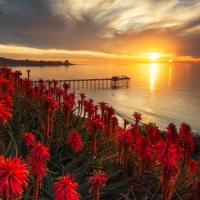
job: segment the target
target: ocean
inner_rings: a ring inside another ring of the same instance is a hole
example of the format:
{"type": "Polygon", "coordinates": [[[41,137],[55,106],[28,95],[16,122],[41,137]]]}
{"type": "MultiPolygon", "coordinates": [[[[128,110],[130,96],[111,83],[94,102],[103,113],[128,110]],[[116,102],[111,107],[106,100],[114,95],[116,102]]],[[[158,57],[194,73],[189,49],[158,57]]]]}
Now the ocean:
{"type": "Polygon", "coordinates": [[[88,98],[92,98],[97,103],[101,101],[105,101],[116,110],[116,113],[120,116],[132,117],[132,114],[136,111],[142,113],[142,121],[145,123],[155,123],[160,129],[165,130],[169,123],[174,123],[178,129],[183,122],[189,124],[194,132],[200,133],[200,64],[178,63],[173,63],[162,63],[135,64],[81,64],[66,66],[35,66],[31,67],[29,66],[11,67],[13,71],[19,70],[23,73],[22,77],[27,79],[27,70],[30,69],[30,80],[36,80],[40,79],[49,80],[53,79],[58,80],[86,79],[99,78],[110,78],[114,76],[126,76],[130,77],[130,85],[114,88],[106,85],[106,81],[103,85],[92,86],[80,83],[75,85],[71,84],[70,92],[75,91],[77,95],[81,92],[85,93],[88,98]]]}

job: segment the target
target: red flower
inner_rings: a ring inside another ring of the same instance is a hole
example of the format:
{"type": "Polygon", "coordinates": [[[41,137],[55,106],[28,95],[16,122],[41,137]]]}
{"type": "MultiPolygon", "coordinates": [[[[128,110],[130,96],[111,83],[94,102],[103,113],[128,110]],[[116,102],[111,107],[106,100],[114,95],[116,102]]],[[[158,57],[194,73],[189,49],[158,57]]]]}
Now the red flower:
{"type": "Polygon", "coordinates": [[[49,148],[48,148],[43,144],[41,142],[37,142],[39,143],[36,143],[30,151],[32,157],[33,157],[37,160],[41,160],[45,162],[49,160],[50,158],[49,148]]]}
{"type": "Polygon", "coordinates": [[[179,139],[176,126],[172,123],[170,123],[167,128],[166,137],[166,139],[168,139],[172,141],[173,142],[178,144],[179,143],[179,139]]]}
{"type": "Polygon", "coordinates": [[[161,136],[160,137],[160,133],[159,129],[155,129],[153,133],[153,136],[152,140],[153,144],[154,144],[159,141],[161,136]]]}
{"type": "Polygon", "coordinates": [[[62,107],[65,112],[70,112],[72,110],[73,106],[73,104],[72,103],[68,101],[64,101],[63,103],[62,101],[62,107]]]}
{"type": "Polygon", "coordinates": [[[110,108],[108,105],[106,109],[106,110],[108,114],[108,118],[111,118],[112,114],[113,116],[115,111],[114,109],[111,105],[110,108]]]}
{"type": "Polygon", "coordinates": [[[82,102],[85,97],[86,99],[86,95],[84,93],[80,93],[81,98],[82,102]]]}
{"type": "Polygon", "coordinates": [[[179,131],[180,137],[183,142],[184,150],[184,159],[183,168],[187,162],[188,165],[189,163],[190,152],[194,150],[194,141],[193,134],[191,130],[191,128],[188,124],[184,123],[182,123],[179,129],[179,131]]]}
{"type": "Polygon", "coordinates": [[[146,132],[149,138],[153,144],[154,144],[159,141],[160,137],[160,132],[158,128],[157,130],[154,126],[150,125],[147,129],[146,132]]]}
{"type": "Polygon", "coordinates": [[[99,102],[99,104],[101,111],[101,116],[102,120],[104,116],[104,112],[107,108],[107,103],[105,102],[99,102]]]}
{"type": "Polygon", "coordinates": [[[75,153],[82,149],[83,146],[82,141],[80,134],[81,133],[76,132],[78,131],[72,130],[71,133],[72,134],[68,137],[67,142],[69,145],[70,143],[72,150],[73,148],[74,153],[75,153]]]}
{"type": "Polygon", "coordinates": [[[38,159],[35,157],[31,155],[32,156],[27,156],[28,161],[27,164],[30,165],[31,168],[30,173],[38,177],[42,177],[46,175],[46,163],[42,160],[38,159]]]}
{"type": "Polygon", "coordinates": [[[81,102],[83,101],[79,100],[77,102],[79,106],[83,103],[81,102]]]}
{"type": "Polygon", "coordinates": [[[4,103],[6,106],[11,107],[13,105],[13,101],[9,94],[2,94],[4,95],[0,96],[0,100],[4,100],[1,102],[4,103]]]}
{"type": "Polygon", "coordinates": [[[152,141],[153,134],[155,129],[154,126],[150,125],[149,127],[148,125],[148,129],[147,127],[146,133],[151,141],[152,141]]]}
{"type": "Polygon", "coordinates": [[[13,76],[13,73],[11,69],[7,67],[3,66],[5,67],[0,68],[0,71],[3,76],[7,79],[9,79],[9,77],[13,76]]]}
{"type": "Polygon", "coordinates": [[[143,167],[149,167],[151,163],[152,158],[153,150],[151,143],[149,139],[142,135],[141,135],[138,140],[136,146],[138,153],[142,161],[143,165],[143,167]]]}
{"type": "Polygon", "coordinates": [[[131,146],[133,143],[133,136],[130,130],[119,129],[119,131],[120,131],[118,136],[119,144],[123,146],[128,145],[126,146],[131,146]]]}
{"type": "Polygon", "coordinates": [[[4,100],[0,100],[0,123],[5,123],[8,119],[9,118],[13,117],[12,116],[11,112],[12,110],[5,105],[5,101],[4,100]]]}
{"type": "Polygon", "coordinates": [[[118,124],[118,118],[116,116],[112,116],[114,117],[111,117],[112,127],[112,134],[116,133],[115,132],[116,127],[118,124]]]}
{"type": "Polygon", "coordinates": [[[87,128],[92,129],[92,131],[96,132],[98,130],[103,128],[103,125],[101,117],[98,115],[94,115],[91,119],[87,119],[85,123],[85,126],[86,124],[87,128]]]}
{"type": "Polygon", "coordinates": [[[106,176],[105,172],[102,171],[96,172],[93,174],[94,175],[88,178],[88,184],[89,182],[92,186],[90,190],[89,191],[91,192],[93,188],[94,192],[94,200],[99,200],[100,196],[100,192],[99,191],[102,186],[104,186],[108,179],[106,176]]]}
{"type": "Polygon", "coordinates": [[[100,104],[99,105],[102,110],[106,110],[107,108],[107,103],[103,101],[98,103],[100,104]]]}
{"type": "Polygon", "coordinates": [[[98,105],[94,105],[95,115],[97,115],[97,110],[98,112],[99,106],[98,105]]]}
{"type": "Polygon", "coordinates": [[[186,148],[190,151],[194,150],[194,141],[193,134],[191,130],[191,128],[188,124],[184,123],[182,123],[179,130],[180,137],[181,139],[184,143],[183,146],[184,144],[184,148],[186,148]]]}
{"type": "Polygon", "coordinates": [[[135,124],[131,124],[129,129],[135,138],[139,137],[137,136],[141,134],[139,134],[138,126],[135,124]]]}
{"type": "Polygon", "coordinates": [[[58,103],[54,98],[47,96],[47,97],[42,99],[43,103],[45,106],[45,108],[53,112],[58,108],[58,103]]]}
{"type": "Polygon", "coordinates": [[[127,125],[129,125],[129,123],[126,119],[122,119],[124,120],[124,130],[125,130],[127,125]]]}
{"type": "Polygon", "coordinates": [[[28,185],[28,169],[26,164],[23,164],[21,157],[18,158],[10,156],[10,157],[6,159],[2,156],[0,156],[0,196],[6,197],[7,200],[10,197],[16,197],[22,194],[23,190],[23,187],[27,187],[28,185]]]}
{"type": "Polygon", "coordinates": [[[32,132],[27,132],[23,134],[23,140],[25,144],[27,147],[33,144],[35,139],[33,134],[33,130],[32,132]]]}
{"type": "Polygon", "coordinates": [[[68,83],[64,83],[63,86],[64,89],[67,94],[68,89],[70,88],[70,84],[68,83]]]}
{"type": "Polygon", "coordinates": [[[55,90],[58,97],[61,97],[64,93],[65,91],[60,88],[56,88],[55,90]]]}
{"type": "Polygon", "coordinates": [[[58,178],[58,181],[53,184],[54,196],[55,200],[78,200],[80,198],[80,194],[76,192],[77,186],[78,188],[78,183],[74,182],[74,178],[71,178],[69,174],[66,174],[66,176],[62,175],[64,176],[58,178]]]}
{"type": "Polygon", "coordinates": [[[125,130],[121,128],[118,128],[117,130],[118,134],[119,150],[119,154],[118,152],[119,158],[119,163],[121,163],[122,153],[123,151],[123,155],[124,167],[126,168],[128,156],[129,147],[132,147],[133,145],[133,136],[130,130],[125,130]]]}
{"type": "Polygon", "coordinates": [[[88,101],[85,105],[85,112],[88,112],[88,118],[91,118],[92,115],[94,115],[95,109],[94,105],[92,101],[88,101]]]}
{"type": "Polygon", "coordinates": [[[170,140],[161,140],[155,144],[155,155],[157,155],[160,162],[161,162],[163,170],[169,173],[169,172],[176,173],[178,171],[178,167],[177,162],[180,158],[180,156],[176,145],[170,140]]]}
{"type": "Polygon", "coordinates": [[[101,117],[98,115],[94,115],[90,120],[90,118],[86,120],[85,124],[87,128],[91,129],[92,131],[92,151],[91,149],[92,153],[92,158],[93,156],[96,151],[96,139],[97,131],[103,128],[103,125],[101,117]]]}
{"type": "Polygon", "coordinates": [[[118,124],[118,118],[115,116],[114,115],[111,119],[112,124],[117,126],[118,124]]]}
{"type": "Polygon", "coordinates": [[[93,175],[94,176],[89,177],[87,182],[91,184],[94,189],[98,187],[99,188],[105,185],[105,184],[108,180],[108,178],[106,176],[105,172],[101,171],[97,172],[96,170],[93,175]]]}
{"type": "Polygon", "coordinates": [[[69,102],[72,106],[73,108],[73,105],[77,104],[75,102],[75,98],[74,93],[72,93],[68,94],[64,93],[63,98],[63,100],[69,102]]]}
{"type": "Polygon", "coordinates": [[[141,113],[137,112],[134,112],[133,117],[134,117],[136,121],[136,125],[138,125],[139,121],[143,120],[142,119],[142,117],[141,113]]]}

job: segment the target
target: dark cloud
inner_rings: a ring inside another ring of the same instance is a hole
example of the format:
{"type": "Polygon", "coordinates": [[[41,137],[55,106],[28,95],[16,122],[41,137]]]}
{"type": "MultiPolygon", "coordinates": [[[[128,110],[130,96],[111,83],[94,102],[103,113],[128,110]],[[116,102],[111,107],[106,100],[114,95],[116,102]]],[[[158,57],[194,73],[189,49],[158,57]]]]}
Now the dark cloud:
{"type": "MultiPolygon", "coordinates": [[[[138,14],[136,18],[130,17],[130,24],[125,27],[129,28],[122,30],[118,28],[117,23],[114,28],[112,25],[113,21],[121,17],[121,14],[129,10],[131,6],[126,5],[117,7],[116,4],[120,2],[116,0],[103,0],[86,9],[79,10],[79,12],[75,12],[72,8],[78,2],[72,1],[59,1],[63,5],[63,9],[59,11],[54,1],[36,0],[6,0],[0,2],[0,12],[3,12],[0,16],[0,44],[15,45],[38,48],[47,49],[54,48],[54,49],[77,50],[100,51],[100,52],[131,55],[141,53],[145,51],[159,50],[163,51],[164,46],[166,53],[173,53],[178,52],[179,55],[190,55],[196,57],[200,57],[200,34],[198,29],[195,31],[187,31],[200,25],[200,18],[195,19],[181,25],[175,25],[172,27],[161,23],[155,23],[151,22],[148,24],[136,21],[137,18],[142,18],[142,14],[138,14]],[[144,28],[138,31],[138,27],[144,28]]],[[[160,5],[158,0],[156,6],[160,5]]]]}

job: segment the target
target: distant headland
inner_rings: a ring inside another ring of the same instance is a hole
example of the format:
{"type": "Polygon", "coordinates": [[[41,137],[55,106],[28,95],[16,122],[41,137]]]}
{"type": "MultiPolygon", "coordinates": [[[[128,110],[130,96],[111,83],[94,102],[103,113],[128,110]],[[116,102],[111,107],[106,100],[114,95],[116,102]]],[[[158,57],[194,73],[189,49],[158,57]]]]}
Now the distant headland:
{"type": "Polygon", "coordinates": [[[0,66],[55,66],[66,65],[64,66],[75,65],[71,63],[67,60],[63,61],[65,62],[59,61],[48,61],[38,60],[40,61],[26,59],[24,60],[17,60],[9,58],[0,57],[0,66]]]}

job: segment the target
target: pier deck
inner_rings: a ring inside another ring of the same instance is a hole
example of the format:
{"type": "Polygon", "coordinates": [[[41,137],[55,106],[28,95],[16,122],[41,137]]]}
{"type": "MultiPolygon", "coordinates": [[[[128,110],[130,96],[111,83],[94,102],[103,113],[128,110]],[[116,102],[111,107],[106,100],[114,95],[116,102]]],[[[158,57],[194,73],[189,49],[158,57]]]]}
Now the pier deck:
{"type": "MultiPolygon", "coordinates": [[[[104,86],[108,87],[111,86],[111,88],[125,87],[129,87],[130,85],[130,78],[127,76],[114,76],[110,78],[99,78],[81,79],[75,79],[61,80],[57,80],[60,86],[62,86],[63,83],[69,83],[71,86],[76,87],[81,87],[79,86],[85,87],[83,86],[89,87],[87,86],[93,87],[97,87],[95,86],[101,87],[99,86],[104,87],[104,86]],[[81,82],[81,86],[80,84],[81,82]]],[[[39,81],[32,81],[36,84],[38,84],[39,81]]],[[[49,81],[47,80],[43,82],[47,83],[49,81]]]]}

